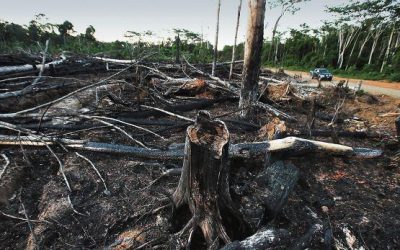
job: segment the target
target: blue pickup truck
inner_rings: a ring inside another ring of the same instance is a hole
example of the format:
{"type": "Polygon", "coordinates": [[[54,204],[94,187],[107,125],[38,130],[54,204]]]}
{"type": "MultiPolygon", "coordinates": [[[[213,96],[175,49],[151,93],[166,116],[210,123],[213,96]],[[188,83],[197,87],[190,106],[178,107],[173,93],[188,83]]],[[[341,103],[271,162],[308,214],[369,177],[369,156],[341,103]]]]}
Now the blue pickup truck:
{"type": "Polygon", "coordinates": [[[312,79],[318,79],[322,81],[322,80],[326,80],[331,81],[333,77],[333,76],[328,69],[324,68],[317,68],[311,71],[310,70],[310,75],[312,79]]]}

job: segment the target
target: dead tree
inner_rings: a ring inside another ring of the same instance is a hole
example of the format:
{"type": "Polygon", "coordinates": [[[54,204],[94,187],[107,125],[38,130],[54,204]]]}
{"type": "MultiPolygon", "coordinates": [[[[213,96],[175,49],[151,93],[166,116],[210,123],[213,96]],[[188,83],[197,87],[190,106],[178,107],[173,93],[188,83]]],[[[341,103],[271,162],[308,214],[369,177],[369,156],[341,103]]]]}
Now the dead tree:
{"type": "Polygon", "coordinates": [[[249,107],[257,100],[258,84],[261,61],[261,52],[263,43],[264,21],[266,0],[249,0],[249,15],[247,31],[247,35],[245,47],[244,64],[242,78],[243,76],[240,96],[239,107],[241,110],[241,117],[244,118],[249,116],[249,107]]]}
{"type": "Polygon", "coordinates": [[[220,11],[221,7],[221,0],[218,0],[217,16],[216,27],[216,31],[214,47],[213,63],[212,66],[212,76],[215,76],[215,70],[217,61],[218,53],[218,46],[219,28],[220,11]]]}
{"type": "Polygon", "coordinates": [[[176,42],[176,63],[180,63],[180,36],[178,31],[178,35],[177,33],[175,44],[176,42]]]}
{"type": "Polygon", "coordinates": [[[237,20],[236,25],[235,33],[234,44],[232,50],[232,59],[231,63],[229,76],[229,80],[231,80],[233,72],[234,65],[236,53],[236,49],[237,41],[238,31],[240,23],[241,10],[242,6],[242,0],[240,0],[238,10],[237,20]]]}
{"type": "MultiPolygon", "coordinates": [[[[226,244],[230,243],[234,239],[244,239],[248,230],[247,224],[235,208],[229,192],[229,166],[228,161],[230,136],[226,126],[221,120],[211,120],[210,114],[204,111],[200,111],[197,117],[194,125],[188,127],[186,137],[184,156],[183,168],[180,180],[177,188],[173,196],[173,200],[176,208],[182,207],[185,204],[187,204],[193,216],[187,224],[177,236],[182,236],[188,232],[192,236],[195,229],[200,228],[204,236],[206,242],[209,249],[219,249],[219,238],[226,244]]],[[[191,242],[190,235],[188,245],[191,242]]]]}

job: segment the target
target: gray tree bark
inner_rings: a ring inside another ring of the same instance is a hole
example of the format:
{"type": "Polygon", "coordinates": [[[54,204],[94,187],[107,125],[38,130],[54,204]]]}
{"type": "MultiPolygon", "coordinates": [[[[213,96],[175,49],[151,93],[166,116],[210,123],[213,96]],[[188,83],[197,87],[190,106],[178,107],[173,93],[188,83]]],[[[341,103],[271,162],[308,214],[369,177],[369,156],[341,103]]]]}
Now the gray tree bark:
{"type": "Polygon", "coordinates": [[[395,26],[394,24],[388,41],[388,45],[386,51],[383,62],[382,63],[381,70],[380,68],[380,73],[382,73],[388,61],[389,56],[390,54],[391,46],[395,30],[395,26]]]}
{"type": "Polygon", "coordinates": [[[219,29],[219,24],[220,14],[221,4],[221,0],[218,0],[217,17],[216,28],[216,32],[214,46],[214,53],[213,58],[212,71],[211,75],[214,76],[215,76],[215,70],[217,61],[218,53],[218,47],[219,29]]]}
{"type": "Polygon", "coordinates": [[[232,50],[232,59],[231,63],[229,76],[229,80],[231,80],[233,72],[234,65],[236,53],[237,39],[239,26],[240,24],[240,20],[242,4],[242,0],[240,0],[239,6],[238,9],[237,21],[236,26],[235,33],[234,44],[232,50]]]}
{"type": "Polygon", "coordinates": [[[374,37],[372,46],[369,57],[368,65],[371,65],[373,57],[373,55],[375,51],[376,47],[378,43],[378,41],[380,37],[383,32],[383,28],[381,27],[377,27],[379,28],[376,28],[374,37]]]}

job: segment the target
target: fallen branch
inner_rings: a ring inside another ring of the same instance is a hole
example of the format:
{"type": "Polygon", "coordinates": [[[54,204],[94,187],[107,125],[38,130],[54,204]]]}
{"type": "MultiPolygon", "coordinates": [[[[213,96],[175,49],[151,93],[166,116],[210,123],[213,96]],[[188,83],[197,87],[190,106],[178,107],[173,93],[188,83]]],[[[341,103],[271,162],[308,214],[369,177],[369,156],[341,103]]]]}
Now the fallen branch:
{"type": "Polygon", "coordinates": [[[77,152],[76,151],[76,155],[81,158],[88,162],[95,171],[98,176],[102,182],[104,186],[105,189],[104,192],[106,195],[110,195],[111,194],[108,188],[104,179],[97,168],[95,166],[93,162],[86,157],[82,155],[77,152]]]}
{"type": "Polygon", "coordinates": [[[400,116],[400,113],[396,112],[388,112],[390,113],[380,114],[379,117],[395,117],[400,116]]]}
{"type": "Polygon", "coordinates": [[[34,107],[16,112],[12,113],[0,114],[0,118],[13,118],[18,117],[22,115],[39,109],[59,102],[67,98],[85,90],[95,87],[99,85],[104,84],[109,80],[118,75],[126,71],[132,67],[133,66],[130,66],[126,68],[104,79],[100,81],[81,88],[61,97],[54,100],[34,107]]]}

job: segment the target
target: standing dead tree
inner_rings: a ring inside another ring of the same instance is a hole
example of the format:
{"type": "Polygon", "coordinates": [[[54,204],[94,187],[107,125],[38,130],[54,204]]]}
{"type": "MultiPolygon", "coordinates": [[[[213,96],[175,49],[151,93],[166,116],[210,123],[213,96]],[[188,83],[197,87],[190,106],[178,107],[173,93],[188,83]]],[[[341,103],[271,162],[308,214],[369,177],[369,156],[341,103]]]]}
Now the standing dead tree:
{"type": "Polygon", "coordinates": [[[216,28],[216,32],[214,46],[213,64],[212,65],[212,76],[215,76],[215,72],[217,60],[218,54],[218,47],[219,29],[219,24],[220,14],[221,4],[221,0],[218,0],[217,15],[216,28]]]}
{"type": "Polygon", "coordinates": [[[249,108],[257,99],[258,81],[261,62],[261,53],[263,42],[264,26],[265,10],[266,0],[249,0],[249,14],[245,47],[244,64],[242,76],[243,77],[240,95],[239,107],[241,110],[241,117],[244,118],[249,116],[249,108]]]}
{"type": "Polygon", "coordinates": [[[242,2],[244,0],[240,0],[238,10],[236,26],[235,33],[234,44],[232,50],[232,59],[231,63],[229,76],[229,80],[231,80],[233,72],[234,65],[236,54],[237,39],[239,26],[240,24],[240,18],[241,14],[242,2]]]}

